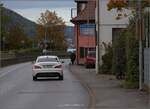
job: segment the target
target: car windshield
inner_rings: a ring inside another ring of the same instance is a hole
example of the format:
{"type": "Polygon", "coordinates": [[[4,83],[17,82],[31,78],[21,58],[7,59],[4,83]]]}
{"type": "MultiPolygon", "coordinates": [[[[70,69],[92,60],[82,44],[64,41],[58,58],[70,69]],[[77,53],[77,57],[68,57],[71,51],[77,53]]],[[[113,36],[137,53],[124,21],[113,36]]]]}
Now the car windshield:
{"type": "Polygon", "coordinates": [[[59,62],[57,58],[51,58],[47,57],[45,58],[40,58],[36,61],[39,62],[59,62]]]}
{"type": "Polygon", "coordinates": [[[89,51],[88,56],[92,57],[96,57],[96,52],[92,51],[94,52],[90,52],[89,51]]]}

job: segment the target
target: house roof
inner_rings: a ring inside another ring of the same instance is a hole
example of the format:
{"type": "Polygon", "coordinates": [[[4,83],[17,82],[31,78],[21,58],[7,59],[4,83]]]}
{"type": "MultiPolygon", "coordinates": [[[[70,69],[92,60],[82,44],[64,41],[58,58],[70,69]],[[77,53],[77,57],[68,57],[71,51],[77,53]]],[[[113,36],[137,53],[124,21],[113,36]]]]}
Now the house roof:
{"type": "Polygon", "coordinates": [[[75,23],[84,22],[95,22],[95,13],[96,1],[94,0],[88,0],[87,4],[84,10],[80,12],[77,16],[71,19],[71,22],[75,23]]]}

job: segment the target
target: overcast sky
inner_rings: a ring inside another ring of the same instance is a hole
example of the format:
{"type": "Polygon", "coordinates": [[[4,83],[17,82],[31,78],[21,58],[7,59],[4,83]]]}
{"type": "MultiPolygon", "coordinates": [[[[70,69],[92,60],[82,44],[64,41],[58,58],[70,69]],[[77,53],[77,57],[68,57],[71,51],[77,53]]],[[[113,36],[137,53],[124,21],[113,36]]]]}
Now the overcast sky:
{"type": "Polygon", "coordinates": [[[36,22],[39,17],[41,12],[45,12],[46,10],[55,11],[58,15],[59,16],[63,18],[67,25],[71,25],[71,23],[69,23],[69,22],[71,18],[71,8],[75,8],[76,6],[75,2],[73,1],[75,0],[1,0],[1,3],[5,4],[4,5],[4,7],[8,8],[14,11],[31,20],[35,22],[36,22]]]}

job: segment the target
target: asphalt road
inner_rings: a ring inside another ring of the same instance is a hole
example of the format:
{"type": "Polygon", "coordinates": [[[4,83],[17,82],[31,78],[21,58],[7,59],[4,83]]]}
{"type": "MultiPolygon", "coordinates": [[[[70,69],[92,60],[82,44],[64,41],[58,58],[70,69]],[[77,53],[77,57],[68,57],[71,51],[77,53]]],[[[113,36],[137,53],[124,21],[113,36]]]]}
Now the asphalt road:
{"type": "Polygon", "coordinates": [[[32,81],[32,63],[26,63],[15,65],[1,69],[0,74],[0,109],[87,109],[89,102],[89,97],[88,93],[85,89],[80,83],[81,82],[75,78],[69,70],[68,67],[68,60],[65,60],[65,62],[63,66],[64,68],[64,80],[62,81],[55,79],[41,79],[38,81],[32,81]]]}

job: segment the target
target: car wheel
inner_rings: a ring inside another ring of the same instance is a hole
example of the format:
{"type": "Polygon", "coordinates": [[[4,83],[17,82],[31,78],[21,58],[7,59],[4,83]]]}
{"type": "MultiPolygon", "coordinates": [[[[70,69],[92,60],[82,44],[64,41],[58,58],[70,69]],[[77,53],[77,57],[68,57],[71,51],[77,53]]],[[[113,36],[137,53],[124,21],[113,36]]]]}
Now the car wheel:
{"type": "Polygon", "coordinates": [[[37,79],[37,77],[35,76],[33,76],[33,81],[36,81],[37,79]]]}
{"type": "Polygon", "coordinates": [[[59,80],[63,80],[63,76],[59,76],[59,80]]]}

